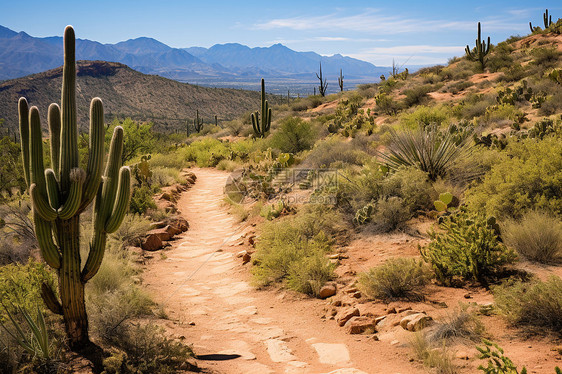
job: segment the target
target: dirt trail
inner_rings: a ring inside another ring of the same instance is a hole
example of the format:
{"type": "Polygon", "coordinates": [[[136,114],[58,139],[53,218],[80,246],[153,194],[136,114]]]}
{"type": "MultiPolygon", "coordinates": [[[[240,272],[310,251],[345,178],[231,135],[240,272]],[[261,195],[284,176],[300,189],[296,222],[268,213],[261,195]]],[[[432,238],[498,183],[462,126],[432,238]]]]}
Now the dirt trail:
{"type": "Polygon", "coordinates": [[[348,335],[335,322],[321,319],[325,302],[277,290],[257,291],[250,286],[247,265],[243,266],[236,253],[241,250],[241,238],[248,229],[247,224],[237,223],[223,205],[223,188],[229,173],[210,169],[194,169],[197,179],[195,185],[181,196],[178,207],[190,225],[190,229],[174,242],[172,249],[164,252],[167,258],[156,255],[143,274],[144,282],[156,301],[163,304],[169,319],[167,326],[176,337],[185,337],[185,342],[193,345],[195,353],[199,356],[198,364],[212,372],[231,374],[309,373],[359,374],[364,373],[424,373],[419,365],[409,362],[409,348],[384,341],[375,341],[363,335],[348,335]]]}

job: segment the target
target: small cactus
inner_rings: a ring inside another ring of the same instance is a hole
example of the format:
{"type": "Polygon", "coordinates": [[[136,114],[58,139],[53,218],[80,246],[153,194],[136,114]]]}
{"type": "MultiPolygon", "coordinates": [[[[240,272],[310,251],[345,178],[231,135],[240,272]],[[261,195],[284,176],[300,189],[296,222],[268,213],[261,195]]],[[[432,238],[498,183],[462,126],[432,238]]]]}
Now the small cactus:
{"type": "Polygon", "coordinates": [[[439,195],[439,199],[434,202],[435,209],[439,212],[445,212],[453,200],[453,195],[449,192],[444,192],[446,193],[442,193],[439,195]]]}
{"type": "Polygon", "coordinates": [[[340,74],[338,78],[338,84],[340,88],[340,91],[343,92],[344,90],[344,85],[343,81],[344,77],[342,71],[342,69],[340,69],[340,74]]]}
{"type": "Polygon", "coordinates": [[[196,117],[194,120],[194,128],[198,134],[201,131],[203,127],[203,121],[204,120],[200,119],[198,110],[196,110],[196,117]]]}
{"type": "Polygon", "coordinates": [[[324,97],[326,95],[328,84],[325,78],[324,80],[323,77],[321,62],[320,61],[320,66],[319,73],[316,73],[316,75],[320,82],[319,89],[319,91],[320,95],[324,97]]]}

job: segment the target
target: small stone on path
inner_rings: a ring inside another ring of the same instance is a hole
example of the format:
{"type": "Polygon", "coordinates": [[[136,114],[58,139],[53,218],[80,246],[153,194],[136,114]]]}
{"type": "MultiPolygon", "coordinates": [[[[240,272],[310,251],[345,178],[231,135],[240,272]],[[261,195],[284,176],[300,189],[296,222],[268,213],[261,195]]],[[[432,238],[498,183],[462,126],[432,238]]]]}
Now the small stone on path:
{"type": "Polygon", "coordinates": [[[327,364],[344,364],[350,361],[350,357],[348,349],[345,344],[316,343],[312,344],[313,348],[317,351],[319,358],[320,363],[327,364]]]}

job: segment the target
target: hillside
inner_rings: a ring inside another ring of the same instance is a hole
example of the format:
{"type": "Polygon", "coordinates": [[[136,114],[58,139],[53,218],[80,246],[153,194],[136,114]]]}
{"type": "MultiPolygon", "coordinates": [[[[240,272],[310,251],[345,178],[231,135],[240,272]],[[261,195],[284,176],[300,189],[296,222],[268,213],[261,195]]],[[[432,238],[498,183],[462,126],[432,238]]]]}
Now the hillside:
{"type": "MultiPolygon", "coordinates": [[[[142,121],[152,121],[158,131],[184,130],[186,120],[192,121],[197,109],[205,122],[214,122],[214,115],[218,116],[219,121],[232,119],[248,111],[255,110],[259,104],[259,93],[251,91],[201,87],[179,82],[153,75],[142,74],[119,63],[96,61],[78,61],[77,96],[78,117],[81,130],[85,130],[89,123],[89,101],[96,96],[103,98],[106,123],[116,117],[121,119],[127,117],[142,121]]],[[[17,108],[17,100],[24,95],[32,105],[37,105],[42,116],[44,129],[46,126],[46,116],[48,105],[53,102],[60,102],[60,95],[62,76],[62,67],[45,72],[0,83],[0,117],[5,119],[5,126],[12,129],[17,128],[18,119],[17,108]]]]}

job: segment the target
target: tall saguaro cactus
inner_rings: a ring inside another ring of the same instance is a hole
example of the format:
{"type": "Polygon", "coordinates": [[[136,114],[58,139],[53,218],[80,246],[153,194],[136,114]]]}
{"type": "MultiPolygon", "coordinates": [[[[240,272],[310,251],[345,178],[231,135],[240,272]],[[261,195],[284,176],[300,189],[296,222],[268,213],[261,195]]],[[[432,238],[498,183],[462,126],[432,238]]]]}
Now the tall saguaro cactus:
{"type": "Polygon", "coordinates": [[[268,101],[265,97],[265,83],[262,77],[261,82],[261,123],[259,117],[260,117],[260,113],[257,111],[251,114],[251,120],[255,136],[258,137],[264,138],[270,130],[271,122],[271,117],[272,111],[269,107],[268,101]]]}
{"type": "Polygon", "coordinates": [[[340,88],[340,91],[343,92],[344,90],[344,83],[343,79],[344,79],[343,73],[341,68],[340,70],[340,74],[338,78],[338,84],[340,88]]]}
{"type": "MultiPolygon", "coordinates": [[[[544,27],[545,29],[549,28],[552,24],[552,16],[548,14],[550,13],[549,12],[547,8],[543,14],[543,21],[544,27]]],[[[532,26],[532,22],[529,22],[530,29],[532,33],[537,30],[540,30],[540,27],[536,27],[536,28],[532,26]]]]}
{"type": "Polygon", "coordinates": [[[130,169],[120,164],[123,145],[123,129],[119,126],[115,128],[111,142],[108,161],[103,172],[105,132],[102,101],[98,98],[92,99],[90,108],[89,158],[86,171],[79,168],[78,137],[75,94],[76,85],[75,36],[73,28],[68,25],[64,32],[64,58],[61,106],[50,104],[48,111],[52,168],[45,169],[43,163],[42,134],[38,107],[28,108],[27,99],[19,98],[19,115],[21,144],[24,172],[32,203],[35,233],[40,247],[40,252],[46,263],[57,271],[60,301],[48,284],[42,285],[42,296],[47,307],[53,312],[63,316],[67,335],[72,349],[81,349],[89,344],[88,323],[85,305],[84,286],[98,271],[103,259],[107,234],[116,231],[125,216],[130,196],[130,169]],[[80,246],[80,215],[94,199],[94,227],[87,262],[81,267],[80,246]]]}
{"type": "Polygon", "coordinates": [[[478,29],[475,50],[474,54],[471,50],[467,44],[465,51],[467,58],[472,61],[480,61],[481,66],[483,70],[485,65],[484,57],[489,53],[490,47],[490,37],[487,38],[487,43],[483,40],[481,40],[481,25],[478,21],[478,29]]]}
{"type": "Polygon", "coordinates": [[[197,133],[198,133],[202,130],[203,126],[203,121],[204,120],[200,119],[198,110],[196,110],[196,117],[194,120],[194,127],[197,133]]]}

